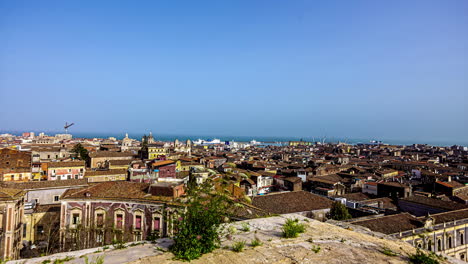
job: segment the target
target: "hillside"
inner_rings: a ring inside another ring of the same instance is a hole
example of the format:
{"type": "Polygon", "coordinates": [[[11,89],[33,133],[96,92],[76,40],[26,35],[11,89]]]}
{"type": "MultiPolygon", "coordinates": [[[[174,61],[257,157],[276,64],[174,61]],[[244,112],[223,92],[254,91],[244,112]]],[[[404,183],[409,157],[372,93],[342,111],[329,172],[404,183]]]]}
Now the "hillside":
{"type": "MultiPolygon", "coordinates": [[[[230,240],[225,237],[222,242],[222,248],[191,262],[196,264],[215,263],[334,263],[408,263],[407,255],[416,252],[415,248],[404,242],[388,238],[382,234],[374,233],[364,229],[337,222],[336,225],[313,220],[297,215],[288,215],[265,218],[261,218],[233,223],[225,228],[225,234],[232,233],[236,229],[230,240]],[[306,231],[297,238],[289,239],[282,238],[282,227],[286,218],[296,218],[306,225],[306,231]],[[246,245],[242,252],[234,252],[231,247],[236,241],[245,241],[246,245]],[[261,240],[263,244],[254,248],[250,244],[255,237],[261,240]]],[[[127,248],[116,250],[111,247],[103,252],[103,248],[97,248],[64,253],[34,259],[15,261],[10,263],[41,263],[45,260],[64,259],[67,255],[71,259],[65,263],[85,263],[84,255],[93,260],[98,256],[104,255],[104,263],[126,263],[139,264],[162,263],[188,263],[174,260],[173,255],[166,250],[171,243],[171,239],[161,239],[155,244],[146,243],[142,244],[129,243],[127,248]]],[[[451,259],[446,263],[464,263],[451,259]]]]}

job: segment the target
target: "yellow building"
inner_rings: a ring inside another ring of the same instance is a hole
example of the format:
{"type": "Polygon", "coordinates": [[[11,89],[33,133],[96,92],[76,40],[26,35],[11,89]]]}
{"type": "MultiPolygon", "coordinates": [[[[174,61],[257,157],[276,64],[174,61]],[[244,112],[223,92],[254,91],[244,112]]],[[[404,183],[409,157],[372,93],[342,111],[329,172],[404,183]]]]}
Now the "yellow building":
{"type": "Polygon", "coordinates": [[[128,169],[130,164],[133,161],[131,160],[111,160],[113,161],[109,161],[109,169],[123,169],[127,170],[128,169]]]}
{"type": "Polygon", "coordinates": [[[153,159],[157,158],[161,156],[167,156],[169,153],[169,148],[165,147],[164,144],[148,144],[148,157],[149,159],[153,159]]]}
{"type": "Polygon", "coordinates": [[[93,182],[97,182],[118,181],[125,181],[127,178],[127,169],[108,169],[110,170],[98,171],[86,171],[85,176],[89,183],[93,182]]]}
{"type": "Polygon", "coordinates": [[[15,259],[19,258],[20,250],[22,246],[21,245],[22,232],[24,208],[24,201],[25,191],[17,189],[5,188],[1,187],[0,192],[0,262],[9,259],[15,259]]]}
{"type": "Polygon", "coordinates": [[[3,181],[7,182],[10,181],[16,181],[21,182],[30,181],[32,178],[32,173],[26,169],[22,171],[9,172],[3,174],[3,181]]]}
{"type": "Polygon", "coordinates": [[[24,220],[24,225],[23,227],[25,232],[23,235],[23,240],[29,241],[36,245],[40,242],[45,242],[49,244],[57,244],[59,240],[60,211],[60,204],[50,204],[46,205],[36,205],[34,208],[26,209],[23,220],[24,220]]]}
{"type": "MultiPolygon", "coordinates": [[[[201,164],[196,162],[182,162],[181,161],[180,166],[178,171],[190,171],[190,170],[192,167],[201,169],[205,168],[204,165],[201,164]]],[[[177,170],[177,167],[176,168],[177,170]]]]}

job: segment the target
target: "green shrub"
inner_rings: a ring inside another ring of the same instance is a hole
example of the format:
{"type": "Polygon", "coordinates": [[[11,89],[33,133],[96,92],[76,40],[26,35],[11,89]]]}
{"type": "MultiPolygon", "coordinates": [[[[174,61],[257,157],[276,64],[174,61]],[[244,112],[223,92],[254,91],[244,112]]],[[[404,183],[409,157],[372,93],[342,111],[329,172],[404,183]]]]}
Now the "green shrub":
{"type": "Polygon", "coordinates": [[[246,243],[244,242],[246,241],[237,241],[239,242],[235,242],[232,247],[233,249],[233,251],[238,252],[244,251],[243,250],[244,248],[246,243]]]}
{"type": "Polygon", "coordinates": [[[441,263],[438,261],[442,258],[438,256],[433,252],[426,253],[419,249],[416,250],[418,251],[414,254],[410,254],[409,257],[410,263],[417,264],[437,264],[441,263]]]}
{"type": "Polygon", "coordinates": [[[99,256],[93,259],[94,260],[90,262],[87,256],[84,257],[84,260],[85,264],[104,264],[104,256],[102,255],[100,256],[99,256]]]}
{"type": "MultiPolygon", "coordinates": [[[[74,257],[66,256],[65,258],[61,259],[55,259],[53,262],[53,264],[62,264],[69,261],[74,259],[74,257]]],[[[48,263],[50,263],[49,261],[48,263]]]]}
{"type": "Polygon", "coordinates": [[[250,227],[248,223],[244,222],[243,224],[242,222],[242,229],[241,230],[245,232],[249,232],[250,231],[250,227]]]}
{"type": "Polygon", "coordinates": [[[321,247],[317,245],[313,245],[311,249],[314,253],[319,253],[321,249],[321,247]]]}
{"type": "Polygon", "coordinates": [[[114,240],[116,239],[112,240],[112,243],[114,247],[114,249],[124,249],[128,246],[124,245],[123,241],[119,240],[114,240]]]}
{"type": "Polygon", "coordinates": [[[229,215],[229,211],[232,207],[233,201],[224,194],[214,192],[210,181],[205,181],[204,185],[199,185],[189,182],[189,187],[187,191],[186,206],[186,210],[174,222],[176,233],[174,237],[174,244],[170,249],[177,259],[190,261],[198,258],[204,254],[212,251],[220,246],[220,225],[225,222],[229,215]]]}
{"type": "Polygon", "coordinates": [[[160,238],[160,236],[159,232],[155,231],[153,232],[151,232],[150,235],[147,236],[147,240],[153,242],[157,241],[156,240],[160,238]]]}
{"type": "Polygon", "coordinates": [[[397,256],[397,253],[394,252],[388,248],[383,248],[381,251],[381,253],[385,254],[383,255],[392,256],[397,256]]]}
{"type": "Polygon", "coordinates": [[[305,225],[300,223],[298,219],[287,219],[285,223],[282,228],[284,238],[297,238],[300,233],[304,233],[305,231],[305,225]]]}
{"type": "Polygon", "coordinates": [[[352,217],[349,213],[347,208],[345,205],[338,201],[334,201],[330,210],[329,217],[334,220],[344,220],[349,219],[352,217]]]}
{"type": "Polygon", "coordinates": [[[255,247],[263,245],[263,243],[257,238],[253,239],[251,242],[251,246],[254,247],[255,247]]]}

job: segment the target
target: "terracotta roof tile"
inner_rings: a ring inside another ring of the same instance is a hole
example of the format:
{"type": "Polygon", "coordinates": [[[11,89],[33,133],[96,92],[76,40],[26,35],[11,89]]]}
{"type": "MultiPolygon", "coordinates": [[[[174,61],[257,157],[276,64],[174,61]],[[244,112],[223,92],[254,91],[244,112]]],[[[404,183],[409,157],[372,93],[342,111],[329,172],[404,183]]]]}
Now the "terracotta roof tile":
{"type": "Polygon", "coordinates": [[[259,208],[271,213],[278,214],[285,214],[290,213],[310,211],[322,209],[331,208],[332,201],[326,198],[304,191],[296,191],[294,192],[275,193],[267,195],[258,196],[252,197],[252,205],[259,208]]]}

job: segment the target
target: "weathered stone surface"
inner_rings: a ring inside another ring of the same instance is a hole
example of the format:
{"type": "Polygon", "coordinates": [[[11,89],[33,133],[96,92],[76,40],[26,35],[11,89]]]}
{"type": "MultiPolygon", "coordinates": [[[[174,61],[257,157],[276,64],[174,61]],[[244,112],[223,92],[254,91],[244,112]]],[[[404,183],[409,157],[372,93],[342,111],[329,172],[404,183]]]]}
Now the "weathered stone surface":
{"type": "MultiPolygon", "coordinates": [[[[348,263],[408,263],[407,255],[415,252],[415,248],[404,242],[397,240],[390,240],[380,237],[357,232],[326,223],[308,219],[298,215],[288,215],[282,216],[250,220],[232,224],[239,230],[232,236],[232,240],[224,239],[223,247],[191,263],[348,263]],[[286,218],[297,218],[307,225],[307,231],[296,239],[285,239],[281,237],[281,228],[286,218]],[[229,248],[235,241],[246,241],[246,247],[243,252],[236,253],[229,248]],[[264,242],[262,246],[251,248],[250,243],[255,237],[264,242]],[[382,252],[385,248],[397,254],[396,256],[388,256],[382,252]],[[250,231],[242,231],[247,223],[250,231]],[[321,247],[316,254],[312,248],[321,247]]],[[[131,264],[166,263],[180,263],[172,259],[173,254],[167,253],[161,255],[143,258],[131,264]]]]}
{"type": "MultiPolygon", "coordinates": [[[[357,263],[408,263],[407,255],[416,252],[415,248],[405,242],[394,239],[388,239],[385,235],[372,232],[362,228],[357,228],[348,224],[331,222],[342,226],[342,227],[309,219],[299,215],[292,214],[274,217],[254,219],[231,224],[225,227],[222,244],[222,248],[191,262],[199,264],[230,263],[236,264],[245,263],[338,263],[348,264],[357,263]],[[296,218],[307,226],[306,231],[297,238],[289,239],[283,239],[281,230],[286,218],[296,218]],[[238,241],[246,241],[246,246],[244,251],[237,253],[231,250],[231,245],[238,241]],[[261,239],[263,245],[253,248],[249,243],[255,238],[261,239]],[[384,249],[394,252],[397,256],[390,256],[383,253],[384,249]],[[229,226],[234,226],[237,231],[228,238],[229,230],[234,231],[229,226]],[[311,249],[321,247],[317,253],[311,249]]],[[[175,260],[167,250],[172,241],[168,239],[161,239],[155,244],[147,243],[118,250],[109,249],[102,253],[102,248],[90,249],[57,254],[39,258],[19,261],[15,263],[41,263],[46,259],[51,260],[64,258],[66,256],[71,256],[76,258],[66,263],[84,263],[84,255],[88,256],[89,260],[94,260],[97,256],[104,255],[104,263],[124,263],[139,264],[162,263],[188,263],[175,260]]],[[[446,263],[463,263],[450,258],[446,263]]]]}

